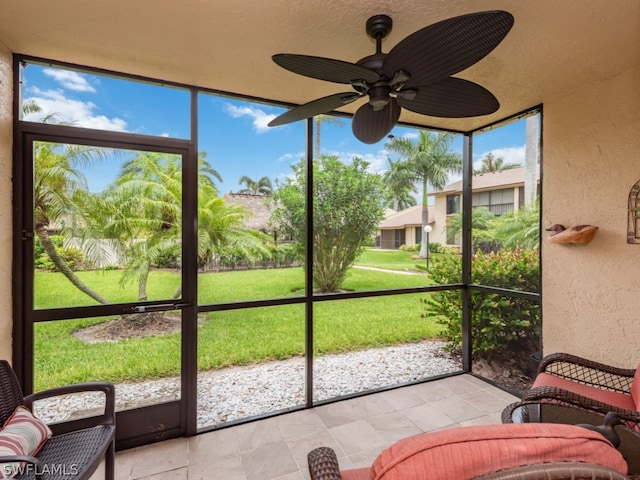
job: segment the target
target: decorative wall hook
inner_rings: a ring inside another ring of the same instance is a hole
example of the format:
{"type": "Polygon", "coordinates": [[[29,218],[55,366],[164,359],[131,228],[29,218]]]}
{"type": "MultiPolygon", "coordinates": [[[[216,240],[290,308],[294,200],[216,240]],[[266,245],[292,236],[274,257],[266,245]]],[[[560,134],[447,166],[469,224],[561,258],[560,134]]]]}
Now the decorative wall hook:
{"type": "Polygon", "coordinates": [[[629,194],[628,203],[628,230],[627,243],[632,244],[640,244],[640,181],[634,185],[629,194]]]}
{"type": "Polygon", "coordinates": [[[573,227],[567,228],[560,224],[555,224],[545,230],[553,232],[547,239],[549,243],[556,244],[585,244],[591,241],[599,227],[590,225],[578,225],[573,227]]]}

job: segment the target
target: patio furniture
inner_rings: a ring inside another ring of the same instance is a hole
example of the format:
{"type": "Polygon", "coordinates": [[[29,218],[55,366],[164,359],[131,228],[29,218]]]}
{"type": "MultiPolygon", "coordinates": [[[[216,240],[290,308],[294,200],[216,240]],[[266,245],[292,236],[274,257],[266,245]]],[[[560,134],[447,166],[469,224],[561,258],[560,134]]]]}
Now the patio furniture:
{"type": "MultiPolygon", "coordinates": [[[[520,423],[545,423],[600,426],[603,420],[601,414],[567,405],[550,402],[531,400],[523,400],[509,405],[502,411],[502,420],[503,424],[520,423]]],[[[627,462],[629,478],[640,480],[640,433],[621,423],[614,427],[619,441],[618,449],[627,462]]],[[[610,414],[617,415],[611,411],[610,414]]]]}
{"type": "Polygon", "coordinates": [[[630,428],[640,432],[640,369],[621,369],[565,353],[554,353],[543,358],[538,368],[538,374],[530,390],[524,394],[523,400],[544,403],[555,403],[572,407],[604,416],[607,412],[615,412],[620,416],[621,422],[630,428]]]}
{"type": "Polygon", "coordinates": [[[557,480],[596,479],[621,480],[626,478],[627,467],[622,456],[609,441],[597,432],[571,425],[536,424],[530,423],[518,425],[493,425],[462,427],[417,435],[397,442],[381,452],[371,466],[340,471],[336,453],[330,448],[324,446],[313,450],[307,455],[311,480],[462,480],[553,479],[557,480]]]}
{"type": "Polygon", "coordinates": [[[0,479],[6,473],[17,472],[14,478],[22,479],[69,480],[85,480],[90,478],[105,458],[105,480],[114,480],[115,438],[115,388],[111,383],[100,382],[71,385],[51,389],[24,396],[15,374],[6,360],[0,360],[0,423],[3,427],[0,433],[0,479]],[[103,392],[105,396],[105,411],[100,415],[46,425],[31,414],[31,410],[35,401],[62,395],[92,391],[103,392]],[[6,454],[9,450],[14,454],[6,454]]]}

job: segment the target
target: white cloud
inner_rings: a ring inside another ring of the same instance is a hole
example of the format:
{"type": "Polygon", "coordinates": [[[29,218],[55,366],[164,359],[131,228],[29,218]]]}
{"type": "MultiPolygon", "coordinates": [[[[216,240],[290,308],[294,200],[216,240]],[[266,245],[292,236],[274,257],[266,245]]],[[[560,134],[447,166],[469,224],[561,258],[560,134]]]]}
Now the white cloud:
{"type": "Polygon", "coordinates": [[[267,131],[270,129],[267,124],[277,116],[273,114],[268,114],[262,110],[254,107],[244,106],[238,106],[227,104],[225,108],[228,114],[230,114],[233,118],[248,117],[253,120],[253,126],[257,133],[262,133],[267,131]]]}
{"type": "Polygon", "coordinates": [[[520,147],[499,148],[484,152],[477,156],[473,167],[480,168],[482,159],[489,153],[493,154],[495,158],[503,158],[505,164],[518,164],[523,165],[525,160],[525,152],[526,148],[524,145],[520,147]]]}
{"type": "Polygon", "coordinates": [[[48,115],[54,115],[57,121],[71,123],[76,126],[95,129],[114,131],[127,131],[127,122],[119,118],[109,118],[104,115],[99,115],[95,114],[96,106],[93,102],[84,102],[67,98],[61,90],[51,90],[43,91],[34,87],[31,91],[32,96],[24,100],[27,101],[33,101],[41,108],[40,112],[32,113],[25,116],[25,120],[30,121],[39,121],[44,117],[48,115]]]}
{"type": "Polygon", "coordinates": [[[77,73],[72,71],[62,70],[49,68],[43,70],[44,74],[52,78],[64,87],[70,90],[78,92],[95,92],[94,87],[90,85],[84,77],[77,73]]]}
{"type": "Polygon", "coordinates": [[[366,153],[366,154],[350,152],[338,151],[329,152],[328,155],[336,156],[341,162],[348,164],[352,162],[355,156],[369,163],[367,170],[373,173],[380,173],[388,168],[388,163],[387,158],[388,152],[384,149],[374,153],[366,153]]]}

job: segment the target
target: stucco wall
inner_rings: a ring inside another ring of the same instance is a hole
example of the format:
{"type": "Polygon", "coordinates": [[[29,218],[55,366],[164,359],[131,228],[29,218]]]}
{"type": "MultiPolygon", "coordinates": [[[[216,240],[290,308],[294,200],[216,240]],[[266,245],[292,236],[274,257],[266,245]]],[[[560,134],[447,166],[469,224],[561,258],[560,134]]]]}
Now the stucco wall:
{"type": "Polygon", "coordinates": [[[11,181],[12,173],[12,59],[11,52],[0,42],[0,198],[0,358],[11,360],[12,350],[11,346],[12,338],[12,285],[11,280],[12,264],[12,185],[11,181]]]}
{"type": "Polygon", "coordinates": [[[623,367],[637,366],[640,360],[640,246],[626,243],[628,192],[640,178],[640,66],[605,82],[587,84],[563,97],[546,99],[544,106],[543,138],[544,142],[543,225],[558,223],[567,225],[590,224],[599,226],[599,231],[589,245],[552,245],[543,240],[543,346],[545,354],[557,351],[566,351],[623,367]]]}

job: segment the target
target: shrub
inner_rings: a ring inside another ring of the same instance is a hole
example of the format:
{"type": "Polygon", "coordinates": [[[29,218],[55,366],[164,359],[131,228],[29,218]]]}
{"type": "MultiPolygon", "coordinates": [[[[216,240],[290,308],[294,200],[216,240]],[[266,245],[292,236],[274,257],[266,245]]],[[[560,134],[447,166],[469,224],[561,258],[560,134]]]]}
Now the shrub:
{"type": "Polygon", "coordinates": [[[180,268],[181,262],[181,247],[180,243],[175,245],[172,245],[163,249],[154,257],[152,262],[152,266],[156,268],[169,268],[171,269],[180,268]]]}
{"type": "MultiPolygon", "coordinates": [[[[473,356],[490,359],[494,355],[513,349],[522,349],[532,352],[537,350],[540,324],[540,310],[538,305],[526,299],[474,291],[471,297],[472,311],[471,343],[473,356]]],[[[474,257],[472,265],[472,283],[529,292],[539,292],[539,267],[538,252],[534,250],[525,250],[511,251],[504,250],[496,253],[486,254],[479,253],[474,257]]],[[[423,317],[436,315],[439,323],[444,326],[443,335],[451,350],[460,349],[462,342],[462,295],[460,291],[444,291],[434,293],[431,298],[422,300],[426,312],[423,317]]],[[[429,271],[432,278],[437,284],[451,284],[461,282],[461,256],[445,256],[429,271]]]]}
{"type": "MultiPolygon", "coordinates": [[[[74,247],[63,247],[55,246],[56,250],[61,258],[69,267],[72,271],[78,271],[91,269],[95,266],[86,259],[82,251],[74,247]]],[[[44,270],[55,271],[56,267],[44,250],[35,261],[35,267],[44,270]]]]}

